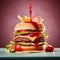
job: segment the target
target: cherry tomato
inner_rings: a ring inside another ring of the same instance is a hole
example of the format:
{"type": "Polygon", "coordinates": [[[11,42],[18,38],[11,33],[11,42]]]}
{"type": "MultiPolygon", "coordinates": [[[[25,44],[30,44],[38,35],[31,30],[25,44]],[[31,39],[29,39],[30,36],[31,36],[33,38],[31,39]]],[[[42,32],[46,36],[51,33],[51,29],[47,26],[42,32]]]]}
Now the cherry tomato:
{"type": "Polygon", "coordinates": [[[22,51],[22,49],[20,45],[18,44],[16,45],[15,46],[15,51],[22,51]]]}
{"type": "Polygon", "coordinates": [[[46,52],[53,52],[54,51],[54,47],[52,45],[48,45],[46,48],[46,52]]]}

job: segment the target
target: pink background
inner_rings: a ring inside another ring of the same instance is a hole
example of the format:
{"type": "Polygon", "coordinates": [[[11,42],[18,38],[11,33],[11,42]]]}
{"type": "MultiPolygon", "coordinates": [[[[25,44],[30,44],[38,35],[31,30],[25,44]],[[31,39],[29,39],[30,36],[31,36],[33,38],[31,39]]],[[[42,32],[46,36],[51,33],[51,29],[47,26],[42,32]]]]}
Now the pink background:
{"type": "Polygon", "coordinates": [[[22,16],[22,17],[27,15],[28,17],[29,15],[29,2],[31,1],[33,6],[33,16],[37,15],[37,14],[41,15],[44,19],[44,22],[42,23],[44,23],[46,27],[46,31],[49,36],[49,39],[46,40],[47,42],[55,47],[60,47],[60,8],[59,10],[60,6],[60,2],[59,4],[60,1],[59,0],[0,0],[0,47],[4,47],[12,40],[14,36],[13,31],[14,31],[14,27],[17,23],[21,22],[17,19],[17,16],[18,14],[22,16]]]}

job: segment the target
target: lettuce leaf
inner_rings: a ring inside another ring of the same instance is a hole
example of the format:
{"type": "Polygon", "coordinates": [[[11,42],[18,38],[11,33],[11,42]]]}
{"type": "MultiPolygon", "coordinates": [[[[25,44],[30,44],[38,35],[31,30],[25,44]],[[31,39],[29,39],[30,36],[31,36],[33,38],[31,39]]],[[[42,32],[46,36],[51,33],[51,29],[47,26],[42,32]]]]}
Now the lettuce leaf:
{"type": "Polygon", "coordinates": [[[15,35],[24,34],[28,34],[30,32],[26,31],[28,32],[21,32],[15,31],[14,33],[15,35]]]}
{"type": "Polygon", "coordinates": [[[43,38],[48,39],[48,36],[46,32],[42,32],[42,37],[45,37],[43,38]]]}

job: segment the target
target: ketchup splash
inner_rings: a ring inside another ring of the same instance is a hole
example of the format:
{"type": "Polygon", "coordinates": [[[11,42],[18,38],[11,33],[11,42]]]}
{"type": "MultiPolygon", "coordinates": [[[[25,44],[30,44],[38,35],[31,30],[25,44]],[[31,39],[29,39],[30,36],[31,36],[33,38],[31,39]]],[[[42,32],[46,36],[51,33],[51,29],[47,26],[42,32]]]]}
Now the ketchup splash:
{"type": "Polygon", "coordinates": [[[31,22],[31,23],[36,29],[37,31],[39,28],[39,27],[37,23],[35,22],[31,22]]]}
{"type": "Polygon", "coordinates": [[[37,31],[36,38],[37,36],[36,41],[35,46],[37,50],[38,48],[38,41],[39,35],[38,28],[38,24],[37,23],[32,21],[32,3],[29,4],[29,8],[30,18],[30,22],[36,29],[37,31]]]}
{"type": "Polygon", "coordinates": [[[30,22],[32,22],[32,3],[30,1],[29,8],[30,18],[30,22]]]}
{"type": "Polygon", "coordinates": [[[35,46],[37,50],[38,48],[38,42],[39,36],[39,32],[37,30],[37,34],[36,38],[37,36],[35,46]]]}
{"type": "Polygon", "coordinates": [[[37,23],[32,21],[32,3],[29,4],[29,8],[30,18],[30,22],[37,30],[38,28],[38,24],[37,23]]]}

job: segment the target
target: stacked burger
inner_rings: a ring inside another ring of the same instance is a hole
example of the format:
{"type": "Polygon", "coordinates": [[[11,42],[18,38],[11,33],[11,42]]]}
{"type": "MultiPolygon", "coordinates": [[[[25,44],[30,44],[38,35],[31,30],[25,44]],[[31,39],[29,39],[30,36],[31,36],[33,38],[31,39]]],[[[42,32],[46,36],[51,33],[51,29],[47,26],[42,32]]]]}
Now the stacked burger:
{"type": "Polygon", "coordinates": [[[20,19],[20,23],[17,24],[14,29],[14,36],[13,41],[9,41],[11,42],[6,46],[8,52],[41,52],[45,51],[52,52],[54,50],[53,46],[49,45],[48,44],[45,40],[48,38],[48,35],[46,34],[45,27],[43,23],[43,18],[40,16],[36,16],[32,18],[31,17],[31,4],[30,7],[30,17],[25,16],[25,18],[24,16],[22,19],[20,15],[16,16],[20,19]]]}
{"type": "MultiPolygon", "coordinates": [[[[21,47],[23,51],[28,51],[39,50],[43,50],[44,49],[43,46],[46,42],[45,41],[46,36],[47,36],[44,31],[45,29],[43,24],[39,24],[39,25],[35,23],[38,28],[37,30],[36,28],[33,24],[29,22],[30,23],[26,23],[26,20],[25,23],[19,23],[16,25],[14,30],[15,32],[14,31],[15,36],[13,40],[16,44],[20,44],[21,47]],[[44,34],[45,34],[45,35],[44,36],[44,34]]],[[[27,20],[27,18],[24,19],[27,20]]]]}
{"type": "Polygon", "coordinates": [[[33,22],[30,22],[30,18],[25,16],[25,17],[22,18],[24,22],[21,22],[16,25],[14,29],[14,33],[15,37],[14,36],[13,41],[9,42],[11,43],[6,46],[8,51],[11,52],[15,52],[17,51],[22,52],[23,51],[28,52],[26,51],[30,52],[43,51],[45,51],[45,48],[47,44],[47,42],[45,42],[45,39],[48,38],[48,37],[45,31],[45,27],[42,22],[41,24],[41,22],[43,19],[42,20],[40,16],[33,18],[33,22]],[[35,23],[36,19],[40,18],[38,19],[40,19],[40,23],[38,23],[39,20],[36,22],[35,23]],[[34,22],[34,20],[35,20],[35,21],[34,22]]]}

